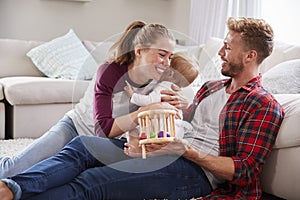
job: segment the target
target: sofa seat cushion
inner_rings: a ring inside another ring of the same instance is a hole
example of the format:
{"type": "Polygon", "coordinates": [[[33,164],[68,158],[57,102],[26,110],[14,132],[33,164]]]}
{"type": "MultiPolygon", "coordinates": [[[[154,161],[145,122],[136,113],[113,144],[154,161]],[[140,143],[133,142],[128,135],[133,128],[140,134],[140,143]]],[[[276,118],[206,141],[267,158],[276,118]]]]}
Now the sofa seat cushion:
{"type": "Polygon", "coordinates": [[[0,101],[4,99],[4,96],[3,91],[4,93],[3,89],[3,86],[0,82],[0,101]]]}
{"type": "Polygon", "coordinates": [[[283,107],[285,112],[285,116],[279,131],[274,148],[277,149],[290,147],[299,146],[300,144],[300,136],[299,132],[300,128],[300,94],[276,94],[275,97],[278,101],[283,107]]]}
{"type": "Polygon", "coordinates": [[[64,80],[54,79],[43,77],[8,77],[0,80],[0,82],[4,88],[4,95],[8,102],[12,105],[40,104],[66,103],[76,103],[80,100],[88,86],[89,81],[77,80],[64,80]]]}

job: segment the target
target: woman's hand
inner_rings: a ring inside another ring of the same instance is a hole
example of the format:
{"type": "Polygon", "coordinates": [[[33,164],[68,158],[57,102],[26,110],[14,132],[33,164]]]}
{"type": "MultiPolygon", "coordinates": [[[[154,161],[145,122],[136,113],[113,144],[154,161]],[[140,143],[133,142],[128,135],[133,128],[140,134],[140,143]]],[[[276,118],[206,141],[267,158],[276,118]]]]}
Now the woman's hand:
{"type": "Polygon", "coordinates": [[[179,89],[176,85],[171,85],[173,86],[172,89],[174,90],[162,90],[161,93],[162,94],[161,101],[163,102],[167,102],[172,105],[179,109],[185,109],[188,105],[188,100],[183,97],[184,96],[179,95],[178,91],[180,91],[180,87],[179,89]]]}

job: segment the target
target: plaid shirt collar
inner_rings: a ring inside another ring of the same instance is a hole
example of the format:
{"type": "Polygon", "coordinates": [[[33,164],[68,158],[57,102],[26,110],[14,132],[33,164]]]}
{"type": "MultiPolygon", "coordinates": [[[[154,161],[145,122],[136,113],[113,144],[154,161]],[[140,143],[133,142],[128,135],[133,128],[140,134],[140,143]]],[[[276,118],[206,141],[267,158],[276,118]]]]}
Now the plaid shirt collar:
{"type": "MultiPolygon", "coordinates": [[[[183,110],[183,119],[190,122],[193,118],[195,113],[195,111],[198,105],[204,98],[230,84],[232,80],[232,78],[228,78],[230,79],[224,79],[217,81],[210,82],[206,82],[198,91],[194,98],[193,102],[192,103],[187,109],[183,110]]],[[[241,90],[245,90],[249,92],[255,87],[258,85],[261,85],[261,79],[262,77],[260,73],[258,76],[252,79],[246,84],[240,88],[237,92],[241,90]]]]}

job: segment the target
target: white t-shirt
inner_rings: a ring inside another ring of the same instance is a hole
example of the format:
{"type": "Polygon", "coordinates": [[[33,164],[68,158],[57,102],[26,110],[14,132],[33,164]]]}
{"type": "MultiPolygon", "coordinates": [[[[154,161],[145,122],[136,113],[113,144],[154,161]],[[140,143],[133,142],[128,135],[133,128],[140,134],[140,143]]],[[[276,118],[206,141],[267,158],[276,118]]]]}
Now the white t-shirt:
{"type": "MultiPolygon", "coordinates": [[[[80,102],[75,105],[73,109],[67,112],[66,115],[70,117],[72,120],[79,135],[95,135],[94,130],[93,107],[94,91],[96,76],[96,74],[95,74],[88,87],[84,95],[80,100],[80,102]]],[[[114,98],[113,99],[115,107],[113,110],[112,116],[114,117],[129,113],[128,112],[128,108],[123,114],[123,110],[119,108],[121,107],[127,107],[122,104],[128,104],[127,108],[129,107],[129,103],[130,102],[126,101],[121,102],[122,96],[127,96],[123,90],[122,92],[118,93],[116,93],[114,98]]],[[[156,81],[153,81],[143,88],[135,88],[136,91],[142,94],[144,94],[148,92],[153,90],[153,89],[156,85],[156,81]]]]}
{"type": "MultiPolygon", "coordinates": [[[[206,97],[202,101],[196,109],[194,117],[191,123],[193,130],[189,132],[185,132],[184,139],[188,141],[190,145],[197,149],[203,153],[205,153],[217,156],[219,155],[219,115],[222,109],[226,103],[230,95],[225,92],[225,86],[224,88],[206,97]]],[[[223,180],[215,176],[207,170],[203,169],[209,180],[213,188],[216,188],[219,183],[223,182],[223,180]]]]}
{"type": "Polygon", "coordinates": [[[75,105],[73,109],[66,113],[66,115],[70,117],[72,120],[79,135],[95,135],[94,130],[93,109],[94,88],[96,76],[95,74],[87,89],[85,92],[84,96],[80,99],[80,102],[75,105]]]}

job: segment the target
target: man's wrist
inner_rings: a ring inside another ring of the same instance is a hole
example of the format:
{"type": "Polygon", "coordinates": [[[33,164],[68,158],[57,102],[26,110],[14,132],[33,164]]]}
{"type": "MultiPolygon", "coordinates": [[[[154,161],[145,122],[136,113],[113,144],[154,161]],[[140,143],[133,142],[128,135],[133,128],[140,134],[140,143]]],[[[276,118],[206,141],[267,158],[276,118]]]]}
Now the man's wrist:
{"type": "Polygon", "coordinates": [[[195,149],[193,147],[186,145],[185,149],[186,149],[184,153],[183,152],[183,157],[184,157],[190,160],[194,160],[196,156],[196,152],[197,153],[195,149]]]}

